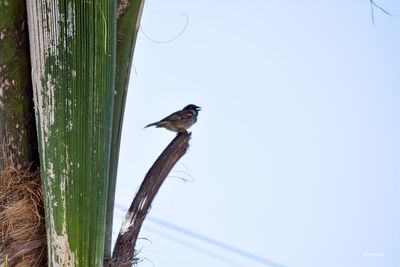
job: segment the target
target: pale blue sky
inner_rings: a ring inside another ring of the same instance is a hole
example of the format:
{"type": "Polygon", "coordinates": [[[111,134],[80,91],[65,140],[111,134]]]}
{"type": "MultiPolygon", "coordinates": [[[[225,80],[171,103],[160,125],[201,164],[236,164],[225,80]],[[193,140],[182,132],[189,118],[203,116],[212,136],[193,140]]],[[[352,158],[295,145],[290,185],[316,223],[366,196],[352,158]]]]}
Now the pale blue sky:
{"type": "MultiPolygon", "coordinates": [[[[135,70],[131,76],[122,139],[116,199],[115,235],[119,230],[123,216],[122,207],[128,207],[143,177],[154,161],[176,134],[166,130],[142,127],[192,103],[202,107],[197,124],[191,128],[193,133],[189,151],[175,167],[170,175],[194,180],[186,183],[176,178],[168,178],[156,198],[149,215],[252,253],[285,266],[298,267],[400,267],[400,211],[399,207],[400,169],[400,2],[392,0],[376,2],[396,16],[390,17],[375,9],[376,27],[372,27],[369,0],[285,1],[252,0],[248,1],[172,1],[148,0],[143,11],[142,26],[146,34],[156,40],[162,41],[173,38],[185,26],[184,12],[189,16],[189,23],[184,33],[173,42],[162,44],[151,42],[139,32],[134,59],[135,70]]],[[[146,221],[140,236],[151,241],[142,241],[140,257],[145,258],[142,267],[266,266],[166,229],[151,221],[146,221]],[[218,259],[201,250],[202,248],[226,259],[218,259]],[[180,238],[183,243],[174,242],[171,238],[180,238]],[[194,250],[188,243],[200,248],[194,250]]]]}

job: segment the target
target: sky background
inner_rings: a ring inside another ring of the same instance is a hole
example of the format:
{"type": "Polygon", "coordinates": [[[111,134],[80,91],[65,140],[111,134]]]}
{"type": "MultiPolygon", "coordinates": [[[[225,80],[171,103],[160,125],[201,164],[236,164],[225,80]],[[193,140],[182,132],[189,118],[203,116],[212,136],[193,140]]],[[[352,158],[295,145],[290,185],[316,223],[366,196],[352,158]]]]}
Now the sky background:
{"type": "Polygon", "coordinates": [[[143,267],[275,266],[271,263],[294,267],[400,267],[400,211],[399,207],[400,169],[400,1],[388,0],[376,2],[396,16],[390,17],[375,8],[375,28],[371,20],[371,8],[368,0],[284,1],[251,0],[247,1],[218,1],[148,0],[145,5],[133,61],[122,138],[116,198],[114,236],[118,234],[124,214],[147,171],[175,134],[164,129],[142,127],[163,118],[188,104],[195,104],[202,107],[197,124],[193,126],[189,151],[174,168],[155,199],[141,232],[139,247],[143,267]],[[252,260],[174,231],[156,223],[157,219],[170,223],[266,259],[270,265],[252,260]],[[176,40],[161,44],[150,40],[142,34],[158,41],[170,40],[184,28],[188,17],[188,26],[176,40]],[[191,180],[185,182],[176,177],[191,180]]]}

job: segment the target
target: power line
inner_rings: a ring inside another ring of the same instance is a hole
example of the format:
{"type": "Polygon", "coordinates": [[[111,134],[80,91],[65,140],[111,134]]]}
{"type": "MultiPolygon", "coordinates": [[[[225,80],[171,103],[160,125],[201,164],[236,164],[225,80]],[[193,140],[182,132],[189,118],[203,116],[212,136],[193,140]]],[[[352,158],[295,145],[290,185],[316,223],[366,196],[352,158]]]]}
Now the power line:
{"type": "Polygon", "coordinates": [[[171,223],[155,218],[151,216],[146,216],[147,220],[169,229],[183,234],[202,241],[221,248],[241,256],[255,261],[268,266],[279,267],[283,267],[283,265],[262,257],[241,249],[234,247],[230,245],[216,240],[201,234],[196,233],[171,223]]]}
{"type": "Polygon", "coordinates": [[[199,246],[195,245],[191,243],[171,235],[159,230],[152,227],[146,226],[145,228],[150,232],[171,240],[175,242],[179,243],[184,246],[192,249],[206,255],[210,257],[212,257],[229,265],[239,267],[246,267],[246,266],[228,258],[222,256],[218,254],[199,246]]]}

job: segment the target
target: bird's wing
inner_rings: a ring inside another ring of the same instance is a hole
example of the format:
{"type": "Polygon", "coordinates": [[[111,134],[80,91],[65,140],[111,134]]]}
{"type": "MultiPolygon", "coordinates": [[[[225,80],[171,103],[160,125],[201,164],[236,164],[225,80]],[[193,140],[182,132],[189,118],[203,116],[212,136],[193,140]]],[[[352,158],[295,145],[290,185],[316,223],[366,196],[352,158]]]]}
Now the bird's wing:
{"type": "Polygon", "coordinates": [[[193,117],[193,114],[190,112],[180,111],[178,111],[174,113],[161,120],[160,122],[167,121],[175,121],[187,119],[193,117]]]}

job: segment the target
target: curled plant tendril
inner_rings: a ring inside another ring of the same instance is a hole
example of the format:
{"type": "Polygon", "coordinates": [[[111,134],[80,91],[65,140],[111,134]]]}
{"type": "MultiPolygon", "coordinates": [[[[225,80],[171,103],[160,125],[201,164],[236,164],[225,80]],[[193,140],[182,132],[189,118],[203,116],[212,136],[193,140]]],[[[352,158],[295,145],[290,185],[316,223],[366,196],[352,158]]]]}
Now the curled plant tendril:
{"type": "Polygon", "coordinates": [[[383,8],[376,4],[374,0],[370,0],[371,10],[371,12],[372,22],[375,27],[374,7],[376,7],[377,8],[387,15],[388,15],[392,17],[393,17],[393,15],[383,8]]]}
{"type": "Polygon", "coordinates": [[[182,13],[181,16],[186,18],[186,22],[183,28],[177,35],[170,39],[169,40],[161,41],[156,40],[148,36],[143,29],[141,25],[139,27],[141,31],[146,38],[152,42],[160,44],[168,43],[173,41],[180,37],[184,32],[186,29],[188,25],[189,19],[188,15],[186,13],[182,13]]]}

